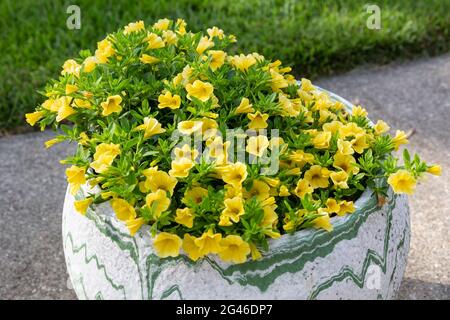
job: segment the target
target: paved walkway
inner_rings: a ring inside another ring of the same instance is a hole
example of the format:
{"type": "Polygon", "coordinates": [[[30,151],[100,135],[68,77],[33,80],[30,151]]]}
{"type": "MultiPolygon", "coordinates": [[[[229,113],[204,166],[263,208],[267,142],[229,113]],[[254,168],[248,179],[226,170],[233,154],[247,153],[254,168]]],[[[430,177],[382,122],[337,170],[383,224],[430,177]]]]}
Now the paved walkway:
{"type": "MultiPolygon", "coordinates": [[[[399,299],[450,299],[450,117],[450,54],[436,58],[380,67],[367,67],[355,70],[347,74],[320,80],[317,84],[367,108],[372,120],[383,119],[395,129],[414,130],[410,150],[420,153],[425,160],[439,162],[443,167],[443,175],[439,178],[432,177],[418,187],[416,195],[410,200],[412,215],[412,234],[409,261],[399,299]]],[[[57,161],[64,157],[72,146],[58,145],[47,151],[42,144],[53,135],[49,132],[0,137],[0,299],[71,299],[76,297],[68,287],[61,242],[61,214],[66,184],[63,167],[57,161]]]]}

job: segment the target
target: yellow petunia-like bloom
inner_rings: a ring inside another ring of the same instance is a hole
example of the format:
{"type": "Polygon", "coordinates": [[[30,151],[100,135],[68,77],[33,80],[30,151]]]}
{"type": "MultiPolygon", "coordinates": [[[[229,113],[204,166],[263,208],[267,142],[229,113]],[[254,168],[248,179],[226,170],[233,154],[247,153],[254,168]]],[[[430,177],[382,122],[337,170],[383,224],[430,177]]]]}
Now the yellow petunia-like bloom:
{"type": "Polygon", "coordinates": [[[269,146],[269,141],[267,137],[263,135],[258,135],[257,137],[253,136],[248,139],[247,143],[246,150],[248,153],[258,157],[262,157],[269,146]]]}
{"type": "Polygon", "coordinates": [[[62,67],[63,69],[61,72],[62,75],[71,74],[75,75],[77,78],[79,75],[79,74],[81,67],[75,60],[71,59],[65,61],[62,67]]]}
{"type": "Polygon", "coordinates": [[[338,139],[337,144],[338,148],[338,152],[343,155],[350,155],[354,153],[353,146],[351,142],[346,140],[338,139]]]}
{"type": "Polygon", "coordinates": [[[225,261],[235,263],[244,263],[247,259],[247,257],[251,252],[249,244],[243,240],[240,236],[234,235],[229,235],[222,239],[220,244],[223,248],[219,253],[220,258],[225,261]]]}
{"type": "Polygon", "coordinates": [[[221,29],[215,26],[211,28],[206,29],[208,34],[211,39],[215,37],[220,38],[218,39],[223,39],[224,33],[225,32],[221,29]]]}
{"type": "Polygon", "coordinates": [[[100,63],[106,63],[108,62],[108,58],[114,55],[115,53],[115,49],[114,51],[113,44],[107,39],[105,39],[97,43],[97,51],[96,49],[95,54],[96,60],[100,63]]]}
{"type": "Polygon", "coordinates": [[[107,116],[115,112],[119,114],[122,110],[122,106],[120,105],[122,101],[122,97],[119,95],[115,95],[113,96],[109,96],[106,101],[101,103],[101,107],[103,108],[102,113],[103,116],[107,116]]]}
{"type": "Polygon", "coordinates": [[[201,55],[201,54],[209,48],[213,47],[214,46],[214,42],[210,40],[207,36],[203,36],[200,40],[196,48],[197,53],[201,55]]]}
{"type": "Polygon", "coordinates": [[[300,198],[306,197],[304,196],[307,194],[312,194],[314,190],[314,189],[310,184],[309,180],[305,179],[300,179],[297,183],[296,187],[294,191],[295,195],[296,195],[300,198]]]}
{"type": "Polygon", "coordinates": [[[122,221],[125,221],[136,218],[136,212],[134,207],[125,200],[123,199],[116,198],[111,200],[111,206],[115,213],[117,218],[122,221]]]}
{"type": "Polygon", "coordinates": [[[193,227],[194,215],[193,209],[189,208],[186,208],[182,209],[177,209],[176,212],[175,222],[176,222],[185,226],[189,228],[191,228],[193,227]]]}
{"type": "Polygon", "coordinates": [[[262,114],[258,111],[255,113],[251,113],[247,114],[247,116],[250,121],[249,126],[248,124],[249,129],[255,129],[253,130],[259,129],[263,129],[268,127],[267,121],[269,117],[269,115],[267,114],[262,114]]]}
{"type": "Polygon", "coordinates": [[[146,139],[158,134],[164,133],[166,130],[162,128],[161,124],[159,123],[157,119],[150,117],[145,117],[144,120],[144,124],[138,126],[133,130],[136,131],[144,131],[144,139],[146,139]]]}
{"type": "Polygon", "coordinates": [[[153,56],[147,54],[143,54],[139,59],[142,63],[147,64],[154,64],[159,62],[160,60],[160,59],[153,56]]]}
{"type": "Polygon", "coordinates": [[[144,218],[140,217],[136,218],[133,218],[126,221],[125,222],[126,225],[129,231],[131,236],[134,236],[139,229],[145,224],[145,222],[144,218]]]}
{"type": "Polygon", "coordinates": [[[200,248],[196,245],[195,240],[196,238],[192,236],[185,232],[182,245],[183,250],[184,250],[191,260],[196,261],[203,256],[200,252],[200,248]]]}
{"type": "Polygon", "coordinates": [[[97,173],[102,173],[106,171],[112,163],[115,158],[120,154],[120,146],[116,144],[110,144],[102,143],[96,146],[96,151],[94,155],[94,161],[89,166],[94,169],[97,173]]]}
{"type": "Polygon", "coordinates": [[[169,171],[169,175],[173,177],[180,178],[185,178],[189,175],[189,171],[193,168],[195,164],[191,159],[187,158],[180,158],[171,162],[171,170],[169,171]]]}
{"type": "Polygon", "coordinates": [[[69,105],[65,103],[63,105],[62,104],[58,110],[58,113],[56,119],[57,122],[59,122],[76,113],[75,109],[74,109],[69,105]]]}
{"type": "Polygon", "coordinates": [[[353,150],[358,153],[360,154],[364,152],[364,150],[368,148],[369,146],[369,144],[367,142],[367,136],[364,134],[358,134],[351,142],[353,150]]]}
{"type": "Polygon", "coordinates": [[[434,166],[430,166],[427,170],[427,172],[433,175],[440,176],[442,172],[442,169],[440,165],[432,165],[434,166]]]}
{"type": "Polygon", "coordinates": [[[83,215],[86,215],[87,210],[90,205],[93,201],[93,199],[91,198],[85,198],[87,199],[79,200],[74,202],[74,207],[77,212],[83,215]]]}
{"type": "Polygon", "coordinates": [[[172,93],[168,91],[164,94],[159,95],[158,100],[158,108],[162,109],[164,108],[177,109],[180,107],[181,103],[181,97],[178,95],[172,95],[172,93]]]}
{"type": "Polygon", "coordinates": [[[290,193],[288,188],[284,185],[282,185],[279,190],[279,196],[282,197],[286,197],[291,195],[291,193],[290,193]]]}
{"type": "Polygon", "coordinates": [[[257,61],[255,57],[251,54],[246,55],[240,54],[241,55],[236,55],[229,58],[231,64],[242,72],[247,72],[250,67],[257,63],[257,61]]]}
{"type": "Polygon", "coordinates": [[[202,130],[203,123],[202,121],[198,121],[189,120],[185,121],[182,121],[178,123],[177,127],[180,132],[181,133],[185,135],[190,135],[194,133],[198,132],[202,130]]]}
{"type": "Polygon", "coordinates": [[[34,126],[44,115],[45,114],[41,111],[37,111],[32,113],[28,113],[24,116],[26,117],[26,122],[32,126],[34,126]]]}
{"type": "Polygon", "coordinates": [[[82,167],[78,167],[73,165],[69,168],[67,168],[65,172],[67,177],[67,182],[69,183],[70,187],[70,193],[73,195],[80,189],[81,185],[85,184],[86,182],[85,173],[86,175],[86,169],[82,167]]]}
{"type": "Polygon", "coordinates": [[[258,180],[254,180],[252,184],[252,186],[248,192],[245,188],[243,191],[244,196],[246,199],[250,199],[255,196],[258,200],[263,201],[270,197],[270,188],[268,184],[262,181],[258,180]]]}
{"type": "Polygon", "coordinates": [[[218,50],[210,50],[209,49],[208,54],[211,58],[210,65],[210,67],[212,71],[215,71],[221,67],[225,62],[226,54],[224,51],[218,50]]]}
{"type": "Polygon", "coordinates": [[[158,218],[160,217],[161,213],[165,212],[169,207],[171,202],[167,195],[166,191],[160,189],[147,195],[146,198],[146,206],[151,209],[152,209],[155,217],[158,218]]]}
{"type": "Polygon", "coordinates": [[[318,188],[327,188],[329,185],[329,177],[330,173],[328,169],[325,168],[318,165],[313,165],[310,169],[306,171],[304,175],[304,179],[308,181],[310,183],[311,187],[315,189],[318,188]]]}
{"type": "Polygon", "coordinates": [[[321,211],[322,208],[320,208],[319,211],[319,213],[323,213],[322,215],[313,220],[314,226],[316,228],[320,228],[324,229],[329,232],[333,230],[333,227],[330,221],[330,219],[329,214],[325,211],[321,211]]]}
{"type": "Polygon", "coordinates": [[[346,214],[348,213],[352,213],[357,209],[355,209],[353,201],[347,201],[343,200],[339,202],[339,210],[337,213],[337,215],[341,216],[346,214]]]}
{"type": "Polygon", "coordinates": [[[140,20],[140,21],[130,23],[126,26],[125,27],[123,33],[124,34],[126,35],[135,32],[137,32],[144,29],[145,28],[144,21],[140,20]]]}
{"type": "Polygon", "coordinates": [[[72,93],[77,92],[79,90],[78,86],[71,84],[66,84],[65,89],[65,94],[68,95],[72,93]]]}
{"type": "Polygon", "coordinates": [[[373,127],[374,130],[376,135],[380,135],[385,133],[389,131],[390,129],[390,128],[387,124],[387,123],[381,120],[378,120],[376,124],[373,127]]]}
{"type": "Polygon", "coordinates": [[[349,174],[350,174],[351,171],[354,175],[355,174],[359,172],[359,168],[356,166],[356,162],[355,158],[351,155],[344,155],[340,153],[336,153],[334,156],[333,167],[343,170],[349,174]]]}
{"type": "Polygon", "coordinates": [[[289,83],[287,81],[283,76],[283,75],[273,70],[270,70],[271,78],[271,87],[273,92],[280,92],[281,90],[282,89],[288,87],[289,83]]]}
{"type": "Polygon", "coordinates": [[[354,106],[352,109],[352,116],[354,116],[367,117],[368,113],[367,112],[363,107],[359,106],[354,106]]]}
{"type": "Polygon", "coordinates": [[[214,88],[213,87],[210,83],[201,81],[202,80],[195,80],[192,84],[188,83],[186,86],[187,96],[188,99],[192,100],[192,97],[196,98],[203,102],[205,102],[211,98],[212,97],[214,88]]]}
{"type": "Polygon", "coordinates": [[[201,204],[204,198],[208,196],[208,190],[204,188],[198,186],[191,189],[190,189],[185,192],[184,197],[182,201],[186,204],[189,205],[191,202],[197,205],[201,204]]]}
{"type": "Polygon", "coordinates": [[[395,150],[398,150],[400,146],[404,144],[408,144],[409,142],[407,138],[407,136],[405,132],[401,130],[397,130],[396,133],[395,137],[392,140],[394,147],[395,150]]]}
{"type": "Polygon", "coordinates": [[[323,132],[319,132],[313,139],[313,143],[315,148],[320,149],[328,149],[330,145],[331,135],[332,137],[331,132],[327,131],[321,131],[323,132]]]}
{"type": "Polygon", "coordinates": [[[388,183],[390,184],[393,189],[395,193],[403,193],[408,194],[410,195],[414,193],[416,185],[416,180],[409,171],[402,169],[400,170],[399,170],[395,173],[390,175],[388,179],[388,183]]]}
{"type": "Polygon", "coordinates": [[[158,234],[153,242],[154,247],[157,255],[162,258],[171,257],[175,257],[179,255],[179,252],[182,245],[182,240],[177,235],[165,232],[162,232],[158,234]]]}
{"type": "Polygon", "coordinates": [[[170,176],[167,172],[163,171],[153,170],[155,169],[151,168],[143,171],[144,176],[148,179],[144,182],[144,192],[149,192],[147,191],[156,192],[159,190],[163,190],[170,193],[170,195],[173,195],[174,189],[177,183],[178,182],[176,178],[170,176]]]}
{"type": "Polygon", "coordinates": [[[153,28],[163,31],[168,29],[171,21],[169,19],[165,18],[163,19],[159,19],[153,26],[153,28]]]}
{"type": "Polygon", "coordinates": [[[344,171],[342,170],[338,172],[332,172],[330,175],[331,180],[333,181],[334,185],[342,189],[347,189],[349,188],[347,182],[348,178],[348,174],[344,171]]]}
{"type": "Polygon", "coordinates": [[[225,208],[222,212],[222,214],[230,219],[235,223],[239,222],[241,216],[245,214],[242,198],[238,197],[234,197],[234,198],[224,200],[225,208]]]}
{"type": "Polygon", "coordinates": [[[98,62],[97,58],[94,56],[90,56],[85,59],[83,63],[83,71],[87,73],[88,73],[92,72],[95,68],[98,62]]]}
{"type": "Polygon", "coordinates": [[[165,44],[162,38],[156,34],[152,33],[149,33],[147,37],[146,37],[144,41],[147,42],[147,49],[157,49],[165,47],[165,44]]]}
{"type": "Polygon", "coordinates": [[[227,183],[231,185],[237,189],[241,189],[242,186],[242,182],[246,180],[247,174],[247,166],[243,163],[239,162],[235,162],[237,163],[227,165],[224,170],[222,174],[222,180],[227,183]]]}
{"type": "Polygon", "coordinates": [[[235,112],[236,114],[247,113],[252,113],[255,111],[250,102],[249,99],[244,97],[241,101],[239,105],[236,109],[235,112]]]}
{"type": "Polygon", "coordinates": [[[200,255],[206,255],[210,253],[219,253],[222,249],[220,243],[222,239],[222,235],[219,233],[214,234],[211,228],[208,231],[203,233],[201,237],[194,239],[194,243],[198,246],[200,255]]]}
{"type": "Polygon", "coordinates": [[[176,33],[170,30],[164,30],[162,34],[164,40],[167,45],[176,45],[178,41],[178,37],[177,37],[176,33]]]}

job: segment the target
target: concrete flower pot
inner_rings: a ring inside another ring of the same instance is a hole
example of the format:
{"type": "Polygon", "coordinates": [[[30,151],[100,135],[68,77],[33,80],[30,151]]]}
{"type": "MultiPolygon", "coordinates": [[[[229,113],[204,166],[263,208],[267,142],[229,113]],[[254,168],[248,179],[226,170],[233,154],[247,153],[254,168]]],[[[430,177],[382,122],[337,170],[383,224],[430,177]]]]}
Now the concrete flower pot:
{"type": "MultiPolygon", "coordinates": [[[[79,299],[278,299],[391,299],[396,296],[406,265],[410,235],[409,211],[406,197],[390,194],[385,204],[379,208],[376,196],[367,189],[355,203],[356,211],[343,217],[335,217],[331,219],[334,229],[331,233],[321,230],[304,230],[270,241],[270,251],[260,260],[237,265],[228,264],[215,257],[208,257],[195,263],[183,254],[175,258],[160,259],[156,255],[147,228],[142,228],[134,237],[130,236],[124,224],[116,219],[109,203],[103,204],[83,217],[74,210],[74,197],[67,192],[65,200],[63,216],[63,240],[66,263],[74,289],[79,299]]],[[[351,106],[349,102],[331,93],[333,99],[342,101],[347,107],[351,106]]]]}

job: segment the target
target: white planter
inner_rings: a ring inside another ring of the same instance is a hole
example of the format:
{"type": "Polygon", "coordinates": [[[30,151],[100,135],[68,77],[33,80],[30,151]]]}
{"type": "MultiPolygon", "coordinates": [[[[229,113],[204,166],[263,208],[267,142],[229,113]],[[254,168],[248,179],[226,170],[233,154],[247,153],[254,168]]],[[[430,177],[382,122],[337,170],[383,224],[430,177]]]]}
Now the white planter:
{"type": "MultiPolygon", "coordinates": [[[[66,262],[72,283],[79,299],[391,299],[395,297],[401,282],[406,265],[410,236],[409,210],[406,196],[390,194],[389,199],[383,207],[378,207],[376,197],[367,189],[355,203],[356,211],[352,214],[331,219],[334,229],[331,233],[321,230],[304,230],[270,241],[270,251],[260,260],[237,265],[228,264],[215,257],[208,257],[194,263],[183,254],[176,258],[159,259],[155,254],[148,228],[143,228],[132,238],[123,223],[118,221],[108,203],[101,205],[93,212],[89,210],[85,218],[76,212],[73,205],[74,197],[66,193],[63,216],[63,239],[66,262]]],[[[351,103],[328,91],[332,99],[342,101],[347,108],[351,109],[351,103]]]]}
{"type": "Polygon", "coordinates": [[[194,263],[182,254],[176,258],[159,259],[155,254],[148,228],[143,228],[132,238],[123,224],[116,219],[108,203],[103,204],[94,212],[90,210],[85,218],[75,211],[73,205],[74,197],[66,193],[63,216],[63,239],[66,262],[72,283],[79,299],[277,299],[390,299],[396,296],[405,269],[410,237],[409,212],[406,196],[391,195],[387,203],[379,209],[377,199],[367,190],[355,204],[357,211],[344,217],[331,218],[334,229],[331,233],[321,230],[303,230],[270,242],[270,252],[258,261],[251,261],[238,265],[232,265],[222,262],[219,258],[209,257],[194,263]]]}

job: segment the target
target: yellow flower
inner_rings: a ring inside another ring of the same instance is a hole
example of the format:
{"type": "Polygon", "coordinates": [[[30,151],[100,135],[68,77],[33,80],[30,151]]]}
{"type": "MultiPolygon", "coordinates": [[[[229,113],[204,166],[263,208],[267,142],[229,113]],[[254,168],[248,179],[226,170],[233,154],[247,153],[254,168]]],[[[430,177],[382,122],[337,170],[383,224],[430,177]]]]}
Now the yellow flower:
{"type": "Polygon", "coordinates": [[[330,145],[331,136],[331,132],[327,131],[323,131],[321,132],[320,132],[314,137],[313,142],[315,148],[320,149],[328,149],[330,145]]]}
{"type": "Polygon", "coordinates": [[[71,59],[65,61],[62,68],[63,68],[62,72],[60,73],[63,75],[68,74],[72,74],[76,76],[77,77],[79,76],[79,72],[81,67],[75,60],[71,59]]]}
{"type": "Polygon", "coordinates": [[[204,36],[200,39],[200,40],[196,48],[197,53],[201,55],[205,50],[214,46],[214,42],[209,39],[208,37],[204,36]]]}
{"type": "Polygon", "coordinates": [[[167,30],[171,21],[169,19],[165,18],[163,19],[159,19],[153,26],[153,28],[163,31],[163,30],[167,30]]]}
{"type": "Polygon", "coordinates": [[[113,96],[109,96],[106,101],[101,103],[101,107],[103,108],[102,113],[103,116],[107,116],[115,112],[120,113],[122,109],[121,105],[120,104],[122,101],[122,97],[119,95],[115,95],[113,96]]]}
{"type": "Polygon", "coordinates": [[[264,215],[263,219],[260,224],[263,227],[273,229],[271,228],[276,228],[276,224],[278,223],[278,216],[276,212],[275,211],[274,207],[276,208],[276,206],[263,206],[264,215]]]}
{"type": "Polygon", "coordinates": [[[288,188],[284,185],[282,185],[279,190],[279,196],[282,197],[286,197],[291,195],[288,188]]]}
{"type": "Polygon", "coordinates": [[[352,136],[356,137],[359,134],[365,134],[365,133],[364,129],[360,128],[356,123],[352,122],[351,122],[344,125],[339,128],[339,135],[341,139],[346,139],[344,138],[352,136]]]}
{"type": "Polygon", "coordinates": [[[215,136],[217,132],[218,124],[216,121],[205,117],[201,119],[202,124],[202,128],[203,140],[206,140],[210,138],[215,136]]]}
{"type": "Polygon", "coordinates": [[[86,215],[87,210],[90,205],[93,201],[93,199],[91,198],[85,198],[87,199],[79,200],[74,202],[74,206],[76,211],[83,215],[86,215]]]}
{"type": "Polygon", "coordinates": [[[146,197],[146,205],[151,209],[152,209],[154,214],[156,218],[160,218],[158,217],[169,208],[171,200],[167,197],[166,191],[160,189],[155,192],[150,193],[146,197]]]}
{"type": "Polygon", "coordinates": [[[303,167],[306,163],[313,164],[315,159],[315,158],[313,154],[304,152],[303,150],[295,150],[297,151],[293,151],[289,156],[289,160],[290,160],[296,163],[298,166],[303,167]]]}
{"type": "Polygon", "coordinates": [[[315,189],[318,188],[325,188],[329,186],[329,170],[325,168],[318,165],[314,165],[307,171],[306,171],[304,175],[304,179],[308,181],[310,183],[311,187],[315,189]]]}
{"type": "Polygon", "coordinates": [[[219,233],[214,234],[211,228],[208,231],[203,233],[201,237],[195,239],[194,241],[195,245],[197,245],[199,249],[199,253],[201,256],[206,255],[210,253],[219,253],[222,249],[220,243],[222,239],[222,235],[219,233]]]}
{"type": "Polygon", "coordinates": [[[177,34],[170,30],[165,30],[167,31],[163,31],[162,36],[163,34],[163,38],[166,44],[171,45],[176,45],[178,41],[177,34]]]}
{"type": "Polygon", "coordinates": [[[282,88],[286,88],[289,85],[287,81],[283,76],[283,75],[271,69],[270,71],[271,77],[271,87],[273,92],[280,92],[282,88]]]}
{"type": "Polygon", "coordinates": [[[343,126],[342,122],[338,121],[334,121],[327,123],[323,124],[322,129],[323,127],[323,131],[328,131],[334,134],[337,132],[339,132],[339,129],[343,126]]]}
{"type": "Polygon", "coordinates": [[[357,134],[355,138],[351,141],[352,147],[354,150],[355,151],[360,154],[364,152],[364,149],[367,149],[369,146],[366,139],[366,135],[364,134],[357,134]]]}
{"type": "Polygon", "coordinates": [[[48,148],[49,148],[56,144],[60,142],[61,141],[57,138],[53,139],[52,139],[45,142],[45,147],[48,148]]]}
{"type": "Polygon", "coordinates": [[[246,73],[248,69],[253,65],[257,63],[257,61],[254,56],[250,54],[246,55],[240,54],[241,55],[236,55],[232,57],[230,57],[230,60],[231,64],[241,71],[246,73]]]}
{"type": "Polygon", "coordinates": [[[106,63],[108,62],[108,58],[114,55],[115,51],[111,42],[106,39],[103,40],[97,43],[97,49],[95,52],[95,56],[98,62],[101,63],[106,63]]]}
{"type": "Polygon", "coordinates": [[[306,92],[314,91],[315,89],[316,88],[312,85],[311,81],[305,78],[302,78],[301,81],[301,89],[306,92]]]}
{"type": "Polygon", "coordinates": [[[188,83],[186,86],[187,96],[188,99],[192,100],[192,97],[196,98],[203,102],[205,102],[210,99],[213,93],[214,88],[211,84],[207,82],[203,82],[199,80],[195,80],[193,84],[188,83]]]}
{"type": "Polygon", "coordinates": [[[28,113],[24,116],[26,117],[26,122],[30,124],[32,126],[34,126],[38,120],[39,121],[43,116],[45,114],[41,111],[37,111],[32,113],[28,113]]]}
{"type": "Polygon", "coordinates": [[[242,198],[238,197],[234,197],[234,198],[224,200],[225,208],[222,212],[222,215],[229,217],[232,221],[236,223],[239,222],[241,216],[245,214],[242,198]]]}
{"type": "Polygon", "coordinates": [[[168,91],[164,94],[159,95],[158,99],[159,105],[158,103],[158,108],[162,109],[164,108],[177,109],[180,107],[181,103],[181,97],[178,95],[174,95],[172,96],[171,92],[168,91]]]}
{"type": "Polygon", "coordinates": [[[89,138],[85,132],[81,132],[79,136],[80,139],[79,142],[81,145],[87,145],[89,141],[89,138]]]}
{"type": "MultiPolygon", "coordinates": [[[[333,230],[333,227],[330,221],[330,219],[329,215],[326,211],[322,211],[323,213],[322,215],[313,220],[314,226],[316,228],[320,228],[324,229],[329,232],[333,230]]],[[[322,208],[321,207],[319,210],[319,213],[322,213],[320,212],[322,208]]]]}
{"type": "Polygon", "coordinates": [[[334,185],[342,189],[346,189],[349,188],[347,182],[348,178],[348,174],[344,171],[342,170],[338,172],[332,172],[330,175],[331,180],[333,181],[334,185]]]}
{"type": "Polygon", "coordinates": [[[147,42],[147,49],[157,49],[165,47],[165,44],[162,38],[156,34],[152,33],[149,33],[147,37],[146,37],[144,41],[147,42]]]}
{"type": "Polygon", "coordinates": [[[326,211],[329,213],[338,213],[340,210],[340,206],[336,200],[332,198],[328,198],[326,202],[326,207],[327,205],[326,211]]]}
{"type": "Polygon", "coordinates": [[[309,181],[305,179],[300,179],[297,183],[296,187],[294,191],[294,192],[299,198],[303,198],[306,194],[312,194],[314,190],[315,189],[311,186],[309,181]]]}
{"type": "Polygon", "coordinates": [[[96,146],[96,151],[94,155],[94,161],[89,165],[98,173],[102,173],[106,171],[112,163],[115,158],[120,154],[120,146],[116,144],[109,144],[103,143],[96,146]]]}
{"type": "Polygon", "coordinates": [[[111,200],[111,206],[115,213],[118,219],[122,221],[125,221],[136,218],[136,212],[134,207],[125,200],[123,199],[116,198],[111,200]]]}
{"type": "Polygon", "coordinates": [[[356,116],[367,117],[368,114],[366,110],[360,106],[354,106],[352,109],[352,116],[356,116]]]}
{"type": "Polygon", "coordinates": [[[227,183],[231,185],[237,189],[240,189],[242,185],[242,182],[246,179],[247,175],[247,168],[245,164],[240,162],[235,162],[237,163],[227,165],[223,173],[222,174],[222,180],[227,183]]]}
{"type": "Polygon", "coordinates": [[[73,106],[79,108],[86,108],[88,109],[92,107],[91,103],[87,100],[81,99],[76,99],[78,98],[74,99],[73,106]]]}
{"type": "Polygon", "coordinates": [[[333,167],[343,170],[349,174],[351,171],[354,175],[355,174],[359,172],[359,167],[356,166],[356,161],[354,157],[350,155],[344,155],[338,152],[334,156],[333,167]]]}
{"type": "Polygon", "coordinates": [[[130,23],[126,26],[125,27],[123,33],[124,34],[126,35],[131,33],[136,32],[145,28],[144,21],[140,20],[140,21],[130,23]]]}
{"type": "Polygon", "coordinates": [[[207,54],[211,56],[210,67],[212,71],[215,71],[223,65],[225,61],[226,55],[227,54],[223,51],[219,50],[210,50],[207,54]]]}
{"type": "Polygon", "coordinates": [[[191,260],[196,261],[201,257],[204,256],[199,252],[200,248],[195,244],[195,240],[196,238],[192,236],[187,233],[184,234],[184,235],[182,247],[183,249],[188,255],[191,260]]]}
{"type": "Polygon", "coordinates": [[[174,149],[174,154],[176,158],[176,160],[178,160],[182,158],[186,158],[193,161],[196,159],[199,153],[197,149],[191,149],[189,145],[188,144],[184,144],[182,148],[176,147],[174,149]]]}
{"type": "Polygon", "coordinates": [[[145,117],[144,120],[144,124],[140,125],[133,130],[136,131],[144,131],[144,138],[146,139],[158,134],[164,133],[166,130],[162,128],[161,124],[159,123],[157,119],[150,117],[145,117]]]}
{"type": "Polygon", "coordinates": [[[176,212],[175,222],[184,225],[189,228],[192,228],[193,226],[194,217],[193,210],[190,208],[185,208],[183,209],[177,209],[176,212]]]}
{"type": "Polygon", "coordinates": [[[242,98],[242,99],[239,105],[235,111],[236,114],[247,113],[251,113],[255,111],[250,102],[248,98],[242,98]]]}
{"type": "Polygon", "coordinates": [[[354,206],[353,201],[346,201],[344,200],[339,202],[339,211],[336,213],[340,216],[344,215],[347,213],[352,213],[355,211],[355,207],[354,206]]]}
{"type": "Polygon", "coordinates": [[[184,195],[183,202],[184,203],[188,205],[192,202],[193,203],[197,205],[201,204],[204,198],[208,196],[208,190],[204,188],[200,187],[193,187],[193,188],[186,191],[184,195]]]}
{"type": "Polygon", "coordinates": [[[145,224],[145,222],[144,218],[140,217],[136,218],[133,218],[125,221],[125,223],[129,231],[131,236],[134,236],[139,229],[145,224]]]}
{"type": "Polygon", "coordinates": [[[301,102],[297,100],[292,100],[290,99],[285,95],[281,93],[279,95],[279,104],[281,108],[283,111],[283,116],[297,117],[300,113],[302,107],[301,102]]]}
{"type": "Polygon", "coordinates": [[[399,170],[395,173],[390,175],[388,179],[388,183],[390,184],[393,189],[395,193],[403,193],[408,194],[410,195],[414,193],[416,184],[416,180],[409,171],[402,169],[400,170],[399,170]]]}
{"type": "Polygon", "coordinates": [[[190,135],[201,130],[203,125],[202,121],[198,121],[188,120],[186,121],[182,121],[178,123],[177,127],[180,132],[185,135],[190,135]]]}
{"type": "Polygon", "coordinates": [[[338,139],[337,144],[338,148],[338,152],[343,155],[350,155],[354,153],[354,151],[352,147],[352,143],[349,141],[338,139]]]}
{"type": "Polygon", "coordinates": [[[147,64],[152,64],[156,63],[160,61],[160,59],[150,55],[146,54],[142,54],[142,55],[139,59],[142,63],[147,64]]]}
{"type": "Polygon", "coordinates": [[[427,172],[434,175],[439,176],[441,175],[442,170],[440,165],[434,165],[430,167],[428,167],[427,172]]]}
{"type": "Polygon", "coordinates": [[[81,185],[82,185],[86,183],[85,172],[86,174],[86,169],[82,167],[78,167],[73,165],[69,168],[67,168],[65,172],[67,177],[67,182],[68,182],[70,186],[70,190],[71,194],[74,194],[80,189],[81,185]]]}
{"type": "Polygon", "coordinates": [[[186,33],[186,32],[185,28],[187,24],[186,23],[183,19],[179,18],[178,20],[177,18],[176,24],[177,28],[176,32],[180,35],[185,35],[186,33]]]}
{"type": "Polygon", "coordinates": [[[257,248],[253,243],[250,243],[250,248],[251,252],[252,260],[257,260],[261,259],[262,255],[261,254],[257,248]]]}
{"type": "Polygon", "coordinates": [[[95,68],[98,62],[96,57],[94,56],[90,56],[85,59],[83,63],[83,71],[87,73],[88,73],[92,72],[95,68]]]}
{"type": "Polygon", "coordinates": [[[157,255],[162,258],[171,257],[175,257],[179,255],[179,252],[182,245],[182,240],[177,235],[165,232],[162,232],[158,234],[153,242],[154,247],[157,255]]]}
{"type": "Polygon", "coordinates": [[[156,192],[159,190],[163,190],[170,193],[170,195],[173,195],[174,189],[177,183],[177,179],[172,177],[164,171],[152,170],[146,169],[143,173],[146,177],[145,185],[146,189],[152,192],[156,192]]]}
{"type": "Polygon", "coordinates": [[[65,94],[68,95],[75,92],[79,90],[78,86],[70,84],[66,84],[65,89],[65,94]]]}
{"type": "Polygon", "coordinates": [[[218,28],[215,26],[211,28],[209,28],[208,27],[207,32],[210,37],[210,38],[217,37],[220,39],[223,39],[224,34],[223,30],[218,28]]]}
{"type": "Polygon", "coordinates": [[[258,180],[254,180],[252,184],[252,186],[248,192],[245,188],[243,191],[244,197],[247,199],[251,199],[249,198],[255,197],[259,200],[262,201],[270,197],[270,188],[268,184],[262,181],[258,180]]]}
{"type": "Polygon", "coordinates": [[[257,137],[253,136],[248,139],[246,150],[248,153],[254,155],[258,157],[262,157],[269,146],[269,141],[267,137],[262,135],[258,135],[257,137]]]}
{"type": "Polygon", "coordinates": [[[267,121],[269,117],[269,115],[267,114],[262,114],[258,111],[255,113],[251,113],[247,114],[247,116],[250,121],[249,125],[247,126],[251,129],[255,129],[253,130],[259,129],[263,129],[268,127],[267,121]]]}
{"type": "Polygon", "coordinates": [[[224,248],[219,253],[220,258],[225,261],[235,263],[244,263],[247,259],[247,257],[251,252],[249,244],[247,242],[243,241],[241,237],[236,235],[229,235],[221,240],[221,246],[224,248]]]}
{"type": "Polygon", "coordinates": [[[181,158],[171,162],[171,170],[169,171],[169,175],[173,177],[180,178],[184,178],[188,176],[189,175],[189,171],[193,168],[195,164],[194,163],[191,159],[185,158],[181,158]]]}
{"type": "Polygon", "coordinates": [[[390,127],[386,124],[387,123],[381,120],[378,120],[376,124],[373,127],[375,134],[380,135],[389,131],[390,129],[390,127]]]}
{"type": "Polygon", "coordinates": [[[71,115],[76,113],[76,111],[71,107],[67,104],[65,103],[63,104],[62,104],[58,110],[58,115],[57,113],[56,121],[59,122],[65,119],[71,115]]]}
{"type": "Polygon", "coordinates": [[[394,149],[397,150],[399,149],[400,145],[407,144],[408,144],[409,140],[408,142],[407,136],[405,132],[397,129],[395,137],[392,140],[394,144],[394,149]]]}
{"type": "Polygon", "coordinates": [[[218,224],[220,226],[232,226],[233,224],[234,223],[230,221],[230,217],[222,214],[221,213],[218,224]]]}

